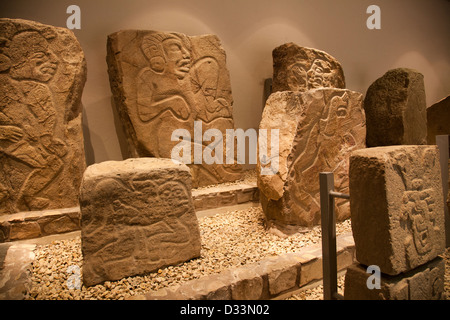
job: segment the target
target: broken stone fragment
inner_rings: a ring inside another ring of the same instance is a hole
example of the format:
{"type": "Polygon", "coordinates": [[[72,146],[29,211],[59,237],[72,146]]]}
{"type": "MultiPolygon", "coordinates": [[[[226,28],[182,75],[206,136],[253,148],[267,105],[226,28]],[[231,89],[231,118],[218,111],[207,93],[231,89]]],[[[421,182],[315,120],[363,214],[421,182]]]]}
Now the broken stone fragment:
{"type": "Polygon", "coordinates": [[[401,68],[397,68],[389,71],[376,81],[368,88],[364,102],[364,108],[366,113],[367,123],[367,147],[371,147],[395,145],[423,145],[427,143],[427,121],[426,100],[423,75],[417,71],[411,69],[401,68]]]}
{"type": "Polygon", "coordinates": [[[450,135],[450,95],[436,103],[426,109],[427,115],[427,138],[428,144],[432,145],[436,144],[436,135],[450,135]]]}
{"type": "Polygon", "coordinates": [[[293,43],[286,43],[274,49],[272,53],[273,57],[273,77],[272,92],[283,91],[306,91],[311,89],[324,88],[345,88],[345,79],[342,67],[336,59],[324,51],[299,46],[293,43]]]}

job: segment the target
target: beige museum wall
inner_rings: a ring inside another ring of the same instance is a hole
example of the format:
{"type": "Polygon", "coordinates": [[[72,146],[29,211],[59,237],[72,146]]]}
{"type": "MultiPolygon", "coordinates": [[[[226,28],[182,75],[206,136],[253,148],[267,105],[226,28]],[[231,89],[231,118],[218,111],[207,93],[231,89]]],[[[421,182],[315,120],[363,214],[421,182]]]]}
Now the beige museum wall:
{"type": "Polygon", "coordinates": [[[112,107],[106,61],[106,38],[108,34],[123,29],[149,29],[165,31],[176,31],[192,35],[211,33],[218,35],[227,53],[227,63],[231,76],[236,127],[245,129],[258,127],[263,107],[263,91],[264,79],[272,77],[272,51],[276,46],[289,42],[326,51],[339,60],[343,66],[346,78],[347,88],[364,93],[372,82],[390,69],[398,67],[414,68],[424,74],[428,106],[450,94],[450,1],[446,0],[317,0],[174,0],[170,1],[152,0],[34,0],[1,0],[0,5],[0,17],[29,19],[65,28],[68,15],[65,11],[70,4],[77,4],[81,9],[81,30],[73,30],[85,51],[88,67],[88,78],[83,95],[86,156],[88,164],[122,159],[123,134],[112,107]],[[366,10],[371,3],[381,7],[381,30],[369,30],[366,26],[367,15],[366,10]]]}

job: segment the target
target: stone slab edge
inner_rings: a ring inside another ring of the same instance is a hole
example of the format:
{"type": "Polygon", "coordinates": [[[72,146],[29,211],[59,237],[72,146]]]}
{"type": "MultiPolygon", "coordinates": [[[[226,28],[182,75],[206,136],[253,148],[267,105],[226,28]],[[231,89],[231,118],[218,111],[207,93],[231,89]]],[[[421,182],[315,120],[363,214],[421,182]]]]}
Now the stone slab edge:
{"type": "MultiPolygon", "coordinates": [[[[81,230],[80,223],[81,215],[79,207],[70,208],[40,211],[21,212],[19,213],[0,216],[0,243],[21,240],[39,238],[45,236],[70,232],[81,230]]],[[[192,195],[196,212],[199,211],[259,201],[259,191],[256,184],[250,184],[244,183],[239,184],[217,187],[206,188],[192,191],[192,195]]]]}
{"type": "MultiPolygon", "coordinates": [[[[129,298],[129,300],[264,300],[275,299],[290,292],[294,292],[308,284],[322,279],[322,253],[321,244],[317,244],[305,248],[295,253],[289,253],[267,258],[259,262],[250,264],[242,267],[227,270],[221,273],[205,276],[198,279],[189,281],[182,284],[135,296],[129,298]]],[[[345,269],[355,261],[354,239],[351,232],[337,237],[337,257],[338,271],[345,269]]]]}

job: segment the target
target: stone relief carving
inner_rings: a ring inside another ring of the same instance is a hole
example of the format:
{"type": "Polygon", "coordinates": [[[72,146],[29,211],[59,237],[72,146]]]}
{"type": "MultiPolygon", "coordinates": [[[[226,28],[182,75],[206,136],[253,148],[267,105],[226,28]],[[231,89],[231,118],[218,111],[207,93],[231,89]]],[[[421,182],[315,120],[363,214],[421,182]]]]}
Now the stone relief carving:
{"type": "Polygon", "coordinates": [[[296,62],[288,67],[288,80],[289,89],[293,91],[305,91],[311,89],[326,87],[333,87],[333,81],[334,73],[330,63],[321,59],[316,59],[312,64],[309,70],[305,71],[305,63],[296,62]]]}
{"type": "MultiPolygon", "coordinates": [[[[348,91],[338,90],[331,94],[325,93],[321,99],[313,100],[305,117],[299,125],[294,148],[291,157],[291,164],[287,179],[288,187],[287,205],[292,210],[300,212],[308,212],[307,224],[317,224],[320,220],[320,208],[319,185],[317,181],[317,173],[327,171],[334,173],[336,190],[343,193],[348,193],[349,154],[353,151],[364,147],[365,127],[364,113],[361,108],[361,96],[348,91]],[[317,109],[323,102],[322,109],[317,109]]],[[[340,221],[349,216],[349,205],[347,200],[336,199],[336,216],[340,221]]]]}
{"type": "Polygon", "coordinates": [[[306,91],[311,89],[324,88],[345,88],[345,80],[342,68],[339,62],[330,55],[325,52],[318,50],[309,48],[301,47],[293,43],[287,43],[278,47],[273,50],[274,71],[273,80],[273,92],[280,91],[306,91]]]}
{"type": "Polygon", "coordinates": [[[445,242],[443,200],[438,151],[437,147],[429,145],[425,146],[411,145],[413,146],[394,146],[369,148],[352,152],[350,163],[350,182],[352,229],[355,241],[356,255],[359,262],[365,265],[378,265],[383,273],[395,275],[411,270],[434,259],[445,250],[445,242]]]}
{"type": "MultiPolygon", "coordinates": [[[[127,133],[132,156],[150,156],[170,158],[172,149],[178,142],[171,141],[171,134],[176,129],[186,129],[194,137],[194,121],[202,121],[203,129],[217,128],[225,135],[226,129],[234,129],[234,122],[232,116],[232,98],[229,76],[225,63],[225,54],[217,37],[211,35],[195,37],[189,37],[182,34],[151,31],[124,31],[110,35],[108,45],[108,60],[111,85],[121,117],[127,133]],[[127,48],[121,48],[122,39],[127,39],[134,36],[127,48]],[[126,97],[125,103],[121,97],[126,97]],[[135,84],[132,89],[133,80],[135,84]]],[[[190,165],[193,175],[193,185],[197,186],[240,179],[240,168],[236,165],[190,165]]]]}
{"type": "MultiPolygon", "coordinates": [[[[335,177],[335,190],[348,194],[348,182],[349,156],[352,151],[365,147],[365,118],[362,106],[362,94],[344,89],[326,89],[322,88],[301,92],[275,92],[268,100],[260,127],[269,129],[284,126],[280,131],[280,172],[275,176],[258,176],[258,185],[261,193],[262,207],[268,221],[268,226],[272,224],[284,232],[289,233],[298,230],[299,226],[308,227],[318,224],[320,220],[320,198],[318,174],[326,171],[333,172],[335,177]]],[[[347,200],[336,199],[336,214],[337,220],[343,220],[349,217],[349,205],[347,200]]]]}
{"type": "MultiPolygon", "coordinates": [[[[401,177],[405,190],[403,193],[400,220],[401,224],[405,230],[409,231],[409,235],[405,236],[404,245],[407,262],[411,265],[418,265],[421,259],[426,259],[428,255],[433,255],[433,250],[436,250],[433,243],[437,241],[439,233],[442,232],[436,220],[439,213],[435,213],[437,193],[433,188],[423,188],[428,184],[418,172],[408,172],[407,163],[408,155],[401,153],[395,157],[397,162],[394,166],[398,175],[401,177]]],[[[419,155],[422,164],[427,167],[431,167],[435,166],[435,159],[427,152],[419,155]]]]}
{"type": "Polygon", "coordinates": [[[85,166],[81,127],[80,95],[85,81],[85,63],[83,54],[74,36],[68,31],[23,20],[0,19],[0,177],[0,213],[12,213],[24,210],[40,210],[49,208],[77,206],[77,190],[85,166]],[[71,175],[70,180],[66,181],[67,175],[71,175]],[[64,43],[68,48],[62,48],[64,43]],[[72,53],[65,52],[73,49],[72,53]]]}
{"type": "Polygon", "coordinates": [[[80,193],[82,218],[82,250],[84,259],[83,280],[86,285],[92,285],[107,280],[117,280],[124,277],[153,271],[165,266],[182,262],[200,255],[200,235],[191,194],[191,180],[189,168],[182,164],[174,164],[170,159],[140,158],[116,162],[105,162],[88,167],[85,173],[80,193]]]}

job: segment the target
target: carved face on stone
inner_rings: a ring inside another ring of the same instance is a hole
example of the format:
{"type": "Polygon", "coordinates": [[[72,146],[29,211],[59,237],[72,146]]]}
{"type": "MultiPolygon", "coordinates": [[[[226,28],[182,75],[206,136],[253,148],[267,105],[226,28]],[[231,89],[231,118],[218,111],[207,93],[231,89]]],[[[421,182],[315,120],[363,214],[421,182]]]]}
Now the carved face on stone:
{"type": "Polygon", "coordinates": [[[42,82],[47,82],[53,78],[57,70],[58,64],[58,60],[56,56],[49,47],[47,40],[37,32],[33,31],[19,33],[12,39],[9,48],[11,64],[11,69],[10,74],[12,78],[19,80],[27,79],[28,80],[34,80],[42,82]]]}
{"type": "Polygon", "coordinates": [[[330,80],[332,76],[332,72],[330,63],[326,61],[320,59],[316,59],[313,63],[310,69],[307,73],[308,77],[308,81],[311,87],[313,88],[330,87],[330,80]]]}
{"type": "Polygon", "coordinates": [[[169,213],[169,216],[176,216],[178,217],[185,213],[186,209],[185,205],[189,204],[188,200],[187,200],[189,196],[185,186],[178,182],[168,182],[159,187],[159,196],[163,206],[169,213]]]}
{"type": "Polygon", "coordinates": [[[190,53],[183,45],[180,39],[170,38],[163,41],[162,43],[167,65],[167,71],[175,75],[179,79],[184,79],[189,72],[191,65],[190,53]]]}
{"type": "Polygon", "coordinates": [[[433,238],[433,212],[429,204],[435,203],[432,197],[432,189],[423,190],[423,179],[414,179],[412,182],[412,188],[413,190],[405,192],[403,196],[403,206],[404,216],[410,219],[412,232],[415,248],[419,254],[425,254],[431,250],[432,246],[430,242],[430,238],[433,238]]]}

